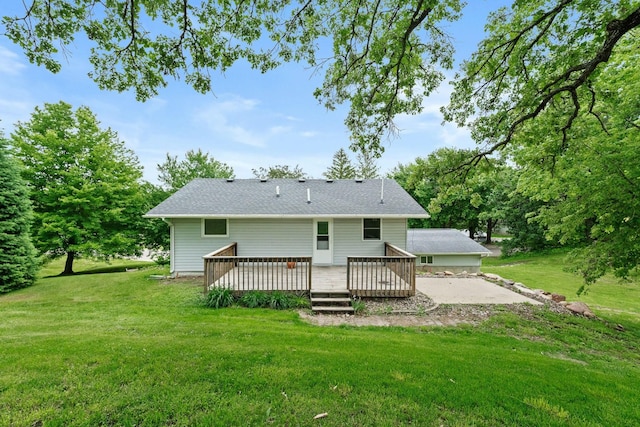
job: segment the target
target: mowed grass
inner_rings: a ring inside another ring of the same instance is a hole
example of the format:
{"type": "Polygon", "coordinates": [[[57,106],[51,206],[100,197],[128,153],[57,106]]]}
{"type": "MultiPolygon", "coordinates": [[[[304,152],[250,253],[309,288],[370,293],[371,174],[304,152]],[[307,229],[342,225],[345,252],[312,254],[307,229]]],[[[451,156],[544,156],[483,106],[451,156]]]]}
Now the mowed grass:
{"type": "Polygon", "coordinates": [[[586,303],[599,315],[624,320],[636,321],[640,322],[640,279],[636,275],[625,281],[609,275],[602,278],[587,288],[587,292],[578,296],[577,293],[583,283],[578,275],[565,271],[567,251],[563,250],[558,250],[545,253],[524,254],[506,258],[483,258],[482,271],[492,273],[520,282],[533,289],[542,289],[546,291],[565,295],[569,301],[582,301],[586,303]]]}
{"type": "Polygon", "coordinates": [[[42,278],[35,286],[0,297],[0,426],[140,426],[315,425],[332,426],[395,425],[494,426],[498,425],[591,426],[636,426],[640,421],[640,351],[640,324],[629,323],[625,332],[616,331],[608,323],[558,315],[539,308],[525,318],[506,310],[478,326],[403,328],[317,327],[301,321],[297,312],[236,308],[213,310],[200,305],[201,282],[197,280],[154,281],[149,275],[167,272],[153,267],[136,271],[42,278]],[[326,417],[314,420],[322,412],[326,417]]]}

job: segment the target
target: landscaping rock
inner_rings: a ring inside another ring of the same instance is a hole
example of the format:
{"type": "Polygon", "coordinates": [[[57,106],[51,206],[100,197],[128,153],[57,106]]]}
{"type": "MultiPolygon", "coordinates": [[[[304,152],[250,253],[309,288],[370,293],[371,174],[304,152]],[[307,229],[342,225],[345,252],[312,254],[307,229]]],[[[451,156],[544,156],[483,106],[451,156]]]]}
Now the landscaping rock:
{"type": "Polygon", "coordinates": [[[565,306],[567,309],[574,313],[582,315],[588,318],[595,318],[596,316],[595,315],[585,303],[579,302],[571,302],[565,306]]]}
{"type": "Polygon", "coordinates": [[[501,278],[503,279],[501,279],[503,283],[510,286],[515,284],[516,283],[512,280],[508,279],[501,278]]]}
{"type": "Polygon", "coordinates": [[[484,273],[484,276],[489,279],[498,281],[503,279],[498,275],[490,273],[484,273]]]}
{"type": "Polygon", "coordinates": [[[541,291],[538,295],[547,300],[552,300],[552,296],[551,293],[545,291],[541,291]]]}
{"type": "Polygon", "coordinates": [[[520,283],[515,283],[514,286],[515,289],[522,293],[530,295],[536,295],[539,293],[533,290],[532,290],[520,283]]]}
{"type": "Polygon", "coordinates": [[[444,271],[444,275],[447,276],[454,276],[455,274],[453,272],[449,271],[444,271]]]}
{"type": "Polygon", "coordinates": [[[552,293],[551,296],[553,301],[558,303],[564,301],[566,301],[566,297],[565,296],[560,294],[552,293]]]}

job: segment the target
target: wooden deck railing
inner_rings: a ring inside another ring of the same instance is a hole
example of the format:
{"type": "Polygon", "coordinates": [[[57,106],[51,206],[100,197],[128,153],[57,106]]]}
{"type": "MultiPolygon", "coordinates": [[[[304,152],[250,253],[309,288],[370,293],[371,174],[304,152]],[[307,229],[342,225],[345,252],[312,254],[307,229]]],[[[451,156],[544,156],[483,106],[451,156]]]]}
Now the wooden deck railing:
{"type": "Polygon", "coordinates": [[[397,247],[385,242],[385,256],[375,257],[347,257],[347,288],[353,296],[368,297],[405,297],[415,295],[415,256],[397,247]]]}
{"type": "Polygon", "coordinates": [[[311,288],[312,257],[245,257],[237,256],[237,242],[204,256],[204,289],[205,295],[212,286],[227,287],[238,293],[256,290],[264,291],[309,292],[311,288]]]}
{"type": "Polygon", "coordinates": [[[228,260],[224,262],[222,260],[212,261],[214,258],[225,257],[233,257],[237,255],[237,243],[235,242],[227,246],[221,248],[204,256],[203,255],[204,263],[204,293],[207,293],[210,285],[216,282],[231,270],[233,269],[235,264],[232,261],[228,260]]]}

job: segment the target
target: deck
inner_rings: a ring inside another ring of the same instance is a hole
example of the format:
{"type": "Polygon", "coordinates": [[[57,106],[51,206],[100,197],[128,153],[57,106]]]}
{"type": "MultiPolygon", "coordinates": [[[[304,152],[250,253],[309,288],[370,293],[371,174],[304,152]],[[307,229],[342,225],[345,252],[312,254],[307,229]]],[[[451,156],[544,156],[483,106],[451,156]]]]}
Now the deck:
{"type": "Polygon", "coordinates": [[[237,244],[230,245],[203,257],[205,264],[204,293],[213,287],[227,287],[238,293],[252,291],[282,291],[302,294],[322,290],[348,290],[352,296],[369,297],[405,297],[415,295],[415,257],[392,245],[385,243],[385,255],[376,257],[347,257],[347,266],[312,266],[312,257],[237,257],[237,244]]]}

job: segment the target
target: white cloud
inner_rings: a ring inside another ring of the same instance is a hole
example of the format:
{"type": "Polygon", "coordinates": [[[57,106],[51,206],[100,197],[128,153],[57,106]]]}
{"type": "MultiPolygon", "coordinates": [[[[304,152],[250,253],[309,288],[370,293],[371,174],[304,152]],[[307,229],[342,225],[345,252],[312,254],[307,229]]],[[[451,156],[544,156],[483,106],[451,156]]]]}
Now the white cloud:
{"type": "Polygon", "coordinates": [[[304,131],[300,133],[300,137],[301,136],[305,138],[312,138],[318,135],[319,133],[315,131],[304,131]]]}
{"type": "Polygon", "coordinates": [[[17,54],[2,46],[0,46],[0,73],[5,74],[16,75],[20,73],[20,71],[26,68],[26,65],[19,60],[19,56],[17,54]]]}
{"type": "Polygon", "coordinates": [[[255,107],[259,104],[258,100],[242,98],[238,96],[234,96],[221,102],[215,102],[195,115],[195,119],[200,122],[204,123],[208,128],[216,134],[216,138],[226,139],[231,142],[235,142],[254,147],[264,147],[266,141],[263,133],[259,133],[239,124],[231,124],[246,121],[248,115],[255,114],[255,107]]]}
{"type": "Polygon", "coordinates": [[[277,126],[272,126],[269,130],[269,134],[274,135],[280,135],[291,132],[291,127],[287,126],[281,126],[275,125],[277,126]]]}

